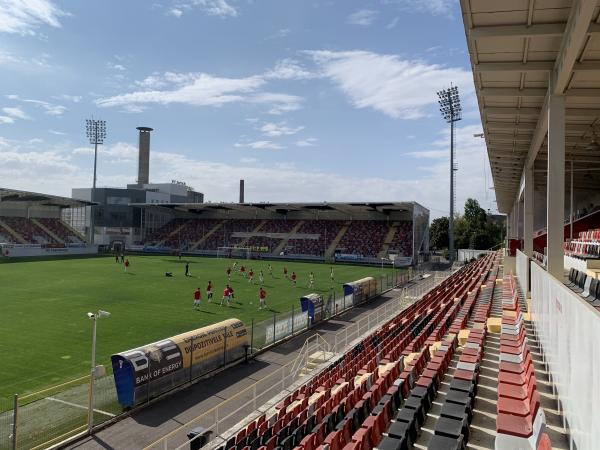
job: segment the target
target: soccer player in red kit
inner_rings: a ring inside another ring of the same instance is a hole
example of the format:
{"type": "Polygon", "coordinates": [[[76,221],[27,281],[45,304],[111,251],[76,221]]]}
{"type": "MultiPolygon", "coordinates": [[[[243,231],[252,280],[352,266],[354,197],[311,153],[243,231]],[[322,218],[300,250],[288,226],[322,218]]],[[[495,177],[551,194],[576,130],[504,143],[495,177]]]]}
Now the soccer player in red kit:
{"type": "Polygon", "coordinates": [[[291,277],[292,282],[295,287],[296,285],[296,280],[297,276],[296,276],[295,272],[292,272],[291,277]]]}
{"type": "Polygon", "coordinates": [[[229,266],[226,270],[227,278],[228,276],[228,281],[231,281],[231,269],[229,266]]]}
{"type": "Polygon", "coordinates": [[[240,272],[245,278],[246,276],[246,270],[243,264],[242,266],[241,264],[240,268],[240,272]]]}
{"type": "Polygon", "coordinates": [[[209,281],[206,289],[207,299],[210,303],[213,297],[213,286],[211,281],[209,281]]]}
{"type": "Polygon", "coordinates": [[[266,291],[261,287],[259,290],[259,309],[266,308],[266,291]]]}
{"type": "Polygon", "coordinates": [[[254,274],[253,269],[250,269],[249,273],[248,271],[248,281],[251,283],[253,283],[253,278],[254,274]]]}
{"type": "Polygon", "coordinates": [[[197,309],[199,308],[201,299],[201,295],[200,288],[197,288],[194,292],[194,308],[197,309]]]}
{"type": "Polygon", "coordinates": [[[130,264],[128,259],[126,259],[124,263],[124,269],[126,273],[127,271],[127,270],[130,264]]]}
{"type": "Polygon", "coordinates": [[[231,295],[230,291],[228,287],[226,287],[223,292],[223,296],[220,304],[221,306],[223,305],[223,301],[226,301],[228,307],[229,305],[230,307],[230,295],[231,295]]]}
{"type": "Polygon", "coordinates": [[[287,267],[284,267],[283,270],[284,276],[287,280],[288,276],[288,271],[287,267]]]}

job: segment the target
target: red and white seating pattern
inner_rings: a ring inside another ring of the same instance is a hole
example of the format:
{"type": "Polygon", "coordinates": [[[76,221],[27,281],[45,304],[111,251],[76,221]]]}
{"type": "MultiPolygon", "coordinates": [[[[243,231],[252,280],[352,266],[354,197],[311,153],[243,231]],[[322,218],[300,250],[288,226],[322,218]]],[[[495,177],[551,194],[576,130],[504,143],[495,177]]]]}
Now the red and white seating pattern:
{"type": "MultiPolygon", "coordinates": [[[[220,247],[236,246],[243,243],[245,247],[265,247],[272,253],[285,237],[277,238],[262,236],[253,236],[249,238],[232,236],[237,232],[253,232],[264,221],[257,233],[289,233],[298,224],[299,220],[286,220],[234,219],[230,220],[210,219],[180,219],[171,221],[149,235],[143,242],[148,245],[160,245],[176,249],[190,250],[198,243],[197,250],[216,250],[220,247]],[[207,235],[218,224],[222,225],[201,242],[203,236],[207,235]]],[[[365,257],[376,257],[381,250],[390,226],[387,222],[371,220],[358,220],[351,222],[348,229],[336,247],[343,253],[356,254],[365,257]]],[[[347,222],[343,220],[304,220],[302,226],[297,230],[298,234],[318,235],[317,239],[289,239],[284,250],[289,254],[323,256],[342,228],[347,222]]],[[[409,222],[398,222],[398,227],[389,251],[399,251],[405,255],[411,255],[412,230],[409,222]]]]}
{"type": "MultiPolygon", "coordinates": [[[[424,418],[423,404],[430,404],[433,397],[456,349],[456,334],[450,334],[437,346],[433,358],[430,344],[445,334],[454,322],[463,323],[463,317],[474,311],[480,311],[478,299],[482,298],[481,281],[488,276],[493,265],[497,265],[494,254],[464,267],[359,343],[314,378],[284,398],[276,407],[276,411],[268,418],[264,414],[230,437],[219,450],[273,450],[277,447],[286,450],[296,448],[306,450],[370,450],[375,447],[385,448],[383,440],[397,439],[392,435],[398,427],[405,429],[405,433],[416,433],[424,418]],[[395,415],[401,409],[412,418],[405,425],[390,426],[395,415]]],[[[474,330],[468,339],[473,348],[465,349],[456,375],[476,381],[485,330],[474,330]]],[[[456,394],[463,402],[466,395],[456,394]]],[[[469,393],[466,400],[472,406],[469,393]]]]}
{"type": "Polygon", "coordinates": [[[505,276],[503,286],[502,309],[503,309],[500,345],[500,360],[498,380],[498,393],[495,450],[529,449],[539,450],[552,448],[548,435],[544,432],[546,420],[540,401],[531,355],[527,340],[525,326],[519,303],[514,280],[512,276],[505,276]]]}
{"type": "Polygon", "coordinates": [[[578,239],[570,241],[564,243],[564,251],[566,255],[584,258],[600,258],[600,229],[594,229],[580,232],[578,239]]]}
{"type": "Polygon", "coordinates": [[[2,221],[25,239],[26,243],[35,244],[58,244],[60,243],[38,226],[32,221],[27,218],[21,217],[2,217],[2,221]]]}

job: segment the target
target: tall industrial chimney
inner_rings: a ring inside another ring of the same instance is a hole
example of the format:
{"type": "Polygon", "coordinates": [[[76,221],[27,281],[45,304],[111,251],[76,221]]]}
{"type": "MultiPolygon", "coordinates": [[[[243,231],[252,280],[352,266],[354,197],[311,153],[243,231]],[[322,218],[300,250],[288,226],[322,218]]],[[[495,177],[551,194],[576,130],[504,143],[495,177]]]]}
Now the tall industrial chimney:
{"type": "Polygon", "coordinates": [[[139,130],[139,148],[138,171],[138,176],[137,183],[141,185],[142,184],[149,184],[149,171],[150,137],[150,133],[154,129],[147,127],[137,127],[137,130],[139,130]]]}
{"type": "Polygon", "coordinates": [[[239,202],[240,204],[244,203],[244,180],[242,179],[240,180],[239,193],[239,202]]]}

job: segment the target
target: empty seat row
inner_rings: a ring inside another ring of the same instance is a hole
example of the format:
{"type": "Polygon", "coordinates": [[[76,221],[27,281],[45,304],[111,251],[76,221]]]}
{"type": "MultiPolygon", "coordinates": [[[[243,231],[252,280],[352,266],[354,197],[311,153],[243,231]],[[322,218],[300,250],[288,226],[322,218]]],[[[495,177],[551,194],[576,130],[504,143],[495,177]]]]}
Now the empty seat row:
{"type": "Polygon", "coordinates": [[[496,450],[521,449],[551,449],[551,444],[548,435],[544,432],[546,420],[540,401],[531,355],[527,340],[525,326],[512,276],[507,276],[503,285],[502,312],[502,319],[500,345],[500,359],[498,381],[498,392],[495,446],[496,450]]]}
{"type": "Polygon", "coordinates": [[[410,390],[429,379],[426,386],[420,386],[431,391],[433,383],[439,383],[441,376],[436,377],[430,366],[440,359],[430,359],[428,345],[409,356],[406,366],[402,355],[410,343],[420,342],[448,322],[448,315],[461,305],[455,304],[454,291],[472,287],[472,281],[490,268],[490,259],[475,262],[458,271],[421,299],[404,310],[358,344],[312,379],[284,398],[267,420],[264,414],[229,438],[219,450],[275,450],[297,448],[313,450],[320,446],[340,449],[351,443],[351,439],[366,421],[366,427],[383,431],[395,411],[401,407],[410,390]],[[352,425],[346,425],[346,418],[351,419],[352,425]],[[374,412],[376,419],[367,419],[374,412]]]}
{"type": "Polygon", "coordinates": [[[569,272],[568,281],[565,282],[566,286],[579,295],[593,306],[600,310],[600,280],[597,279],[589,275],[582,271],[578,271],[577,269],[571,268],[569,272]]]}

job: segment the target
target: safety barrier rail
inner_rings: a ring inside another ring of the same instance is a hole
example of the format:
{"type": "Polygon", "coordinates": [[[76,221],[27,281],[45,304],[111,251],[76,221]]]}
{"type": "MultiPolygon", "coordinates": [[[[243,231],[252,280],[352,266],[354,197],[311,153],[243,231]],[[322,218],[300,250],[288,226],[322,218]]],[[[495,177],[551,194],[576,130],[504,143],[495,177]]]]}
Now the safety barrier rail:
{"type": "MultiPolygon", "coordinates": [[[[156,449],[173,450],[177,450],[189,447],[189,439],[187,435],[193,428],[202,427],[205,433],[210,432],[215,436],[230,428],[255,411],[276,395],[292,386],[298,379],[294,372],[300,363],[294,360],[227,400],[177,428],[160,439],[147,446],[144,450],[156,449]]],[[[402,289],[402,295],[403,301],[396,299],[390,300],[375,310],[366,317],[351,325],[353,331],[346,335],[343,331],[338,333],[333,339],[334,343],[331,347],[331,351],[335,353],[345,351],[352,342],[354,336],[358,337],[376,329],[393,315],[398,313],[411,303],[422,296],[450,275],[449,272],[437,272],[408,289],[402,289]]],[[[310,346],[305,341],[306,349],[310,346]]]]}

